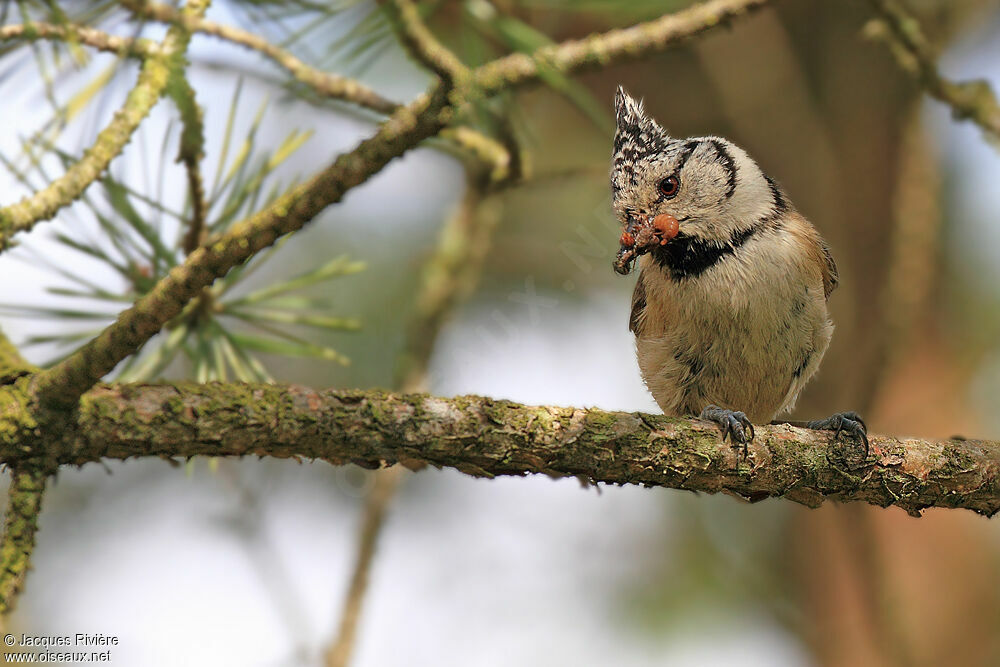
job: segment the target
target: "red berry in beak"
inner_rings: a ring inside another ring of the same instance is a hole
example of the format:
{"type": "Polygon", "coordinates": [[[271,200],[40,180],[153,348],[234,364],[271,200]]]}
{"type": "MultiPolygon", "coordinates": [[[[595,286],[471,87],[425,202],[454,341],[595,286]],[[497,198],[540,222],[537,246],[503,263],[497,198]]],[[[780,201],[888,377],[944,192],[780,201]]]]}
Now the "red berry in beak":
{"type": "Polygon", "coordinates": [[[652,226],[659,232],[660,238],[660,245],[666,245],[672,239],[676,237],[679,231],[679,224],[676,218],[668,214],[658,214],[652,222],[652,226]]]}

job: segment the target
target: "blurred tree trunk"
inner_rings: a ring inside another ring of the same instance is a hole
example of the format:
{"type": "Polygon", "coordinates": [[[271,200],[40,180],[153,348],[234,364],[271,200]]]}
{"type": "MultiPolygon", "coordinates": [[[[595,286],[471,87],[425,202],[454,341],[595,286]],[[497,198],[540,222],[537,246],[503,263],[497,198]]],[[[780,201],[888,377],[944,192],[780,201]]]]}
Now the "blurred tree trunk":
{"type": "MultiPolygon", "coordinates": [[[[794,81],[795,94],[783,91],[784,99],[798,100],[810,122],[786,125],[799,136],[787,136],[778,149],[817,151],[816,169],[788,187],[833,243],[843,278],[843,291],[832,301],[838,331],[824,366],[823,378],[801,404],[801,413],[811,415],[847,408],[861,410],[874,431],[949,436],[959,432],[980,432],[959,398],[968,378],[950,355],[933,322],[943,316],[935,291],[926,288],[915,303],[911,302],[919,280],[904,281],[899,294],[887,294],[895,264],[926,247],[894,252],[894,226],[913,225],[940,215],[935,158],[914,109],[920,102],[920,91],[858,35],[867,7],[837,3],[790,6],[781,14],[799,53],[788,51],[788,61],[812,68],[811,76],[794,81]],[[909,340],[901,333],[911,329],[926,331],[924,336],[909,340]],[[909,137],[903,119],[916,117],[909,137]],[[890,205],[901,196],[907,198],[902,205],[890,205]],[[916,199],[931,190],[931,200],[916,199]]],[[[991,665],[1000,659],[995,620],[1000,617],[1000,589],[983,583],[997,580],[997,553],[982,520],[935,511],[919,522],[901,512],[870,507],[830,505],[815,512],[793,511],[788,537],[802,609],[808,616],[809,642],[820,665],[991,665]]],[[[940,244],[932,243],[918,265],[935,278],[941,261],[940,244]]],[[[933,26],[945,31],[957,18],[938,6],[933,26]]],[[[750,50],[753,26],[727,45],[750,50]]],[[[905,241],[919,234],[903,226],[897,234],[905,241]]],[[[758,43],[775,43],[775,34],[757,34],[758,43]]],[[[769,63],[739,61],[741,68],[768,67],[769,63]]]]}

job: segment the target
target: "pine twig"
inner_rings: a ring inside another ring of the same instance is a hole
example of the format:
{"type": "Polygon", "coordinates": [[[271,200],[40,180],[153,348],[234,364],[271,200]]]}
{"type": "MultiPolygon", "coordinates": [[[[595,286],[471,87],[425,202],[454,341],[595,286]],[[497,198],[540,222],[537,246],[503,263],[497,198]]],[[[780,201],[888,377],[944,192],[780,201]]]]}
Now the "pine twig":
{"type": "MultiPolygon", "coordinates": [[[[284,235],[300,229],[327,206],[340,200],[350,189],[366,181],[392,160],[441,130],[453,119],[455,107],[463,103],[463,96],[448,98],[446,89],[436,85],[431,92],[393,113],[375,134],[304,183],[290,190],[263,210],[231,228],[227,233],[199,248],[92,341],[38,378],[38,400],[49,407],[67,408],[120,361],[136,352],[206,286],[284,235]]],[[[461,88],[469,94],[493,94],[508,88],[537,81],[542,73],[541,63],[565,72],[606,64],[662,50],[764,4],[767,0],[712,0],[680,12],[628,28],[541,48],[530,57],[520,53],[501,58],[472,72],[469,85],[461,88]]]]}
{"type": "Polygon", "coordinates": [[[454,86],[457,82],[468,78],[469,70],[458,57],[440,42],[428,28],[421,17],[418,6],[410,0],[389,0],[387,4],[391,11],[401,41],[413,58],[439,76],[448,87],[454,86]]]}
{"type": "Polygon", "coordinates": [[[288,71],[293,77],[322,96],[347,101],[380,113],[387,114],[394,112],[400,105],[383,97],[370,88],[353,79],[336,74],[324,72],[306,64],[286,50],[275,45],[256,34],[231,26],[224,25],[202,18],[185,17],[172,6],[157,2],[138,2],[134,0],[126,3],[138,16],[170,24],[182,23],[186,29],[218,38],[260,53],[288,71]]]}
{"type": "Polygon", "coordinates": [[[941,75],[936,64],[936,56],[917,19],[906,11],[902,4],[893,0],[870,0],[874,10],[879,17],[878,29],[869,32],[874,36],[881,38],[888,42],[892,53],[902,68],[910,72],[929,95],[949,106],[956,118],[971,120],[995,140],[1000,140],[1000,105],[989,83],[984,80],[952,82],[941,75]]]}
{"type": "MultiPolygon", "coordinates": [[[[6,246],[14,234],[31,229],[36,223],[53,218],[59,209],[69,205],[82,194],[85,189],[101,175],[111,162],[123,149],[140,123],[157,103],[167,84],[175,59],[182,57],[191,36],[186,30],[175,28],[170,30],[159,48],[146,57],[135,85],[129,93],[124,104],[111,121],[99,134],[91,147],[82,158],[67,169],[65,173],[43,189],[14,204],[0,209],[0,249],[6,246]]],[[[190,0],[182,11],[187,15],[198,16],[207,8],[208,0],[190,0]]]]}
{"type": "Polygon", "coordinates": [[[204,156],[204,130],[202,109],[197,103],[195,91],[185,76],[183,70],[174,72],[166,90],[178,108],[183,128],[181,134],[177,161],[183,163],[187,175],[189,195],[192,209],[191,218],[181,246],[188,256],[205,241],[207,204],[201,168],[201,161],[204,156]]]}
{"type": "Polygon", "coordinates": [[[358,552],[341,615],[336,639],[326,654],[326,667],[347,667],[352,655],[363,602],[367,587],[376,548],[377,540],[383,526],[388,509],[402,480],[403,470],[399,465],[391,468],[377,471],[374,477],[374,485],[365,500],[365,507],[358,539],[358,552]]]}
{"type": "MultiPolygon", "coordinates": [[[[467,190],[455,213],[445,222],[435,251],[425,264],[422,279],[417,292],[415,312],[407,333],[397,369],[397,385],[405,392],[425,391],[427,387],[427,370],[433,349],[445,320],[470,293],[477,283],[498,217],[494,211],[483,211],[483,199],[491,189],[520,178],[520,165],[519,150],[515,145],[509,150],[491,138],[475,162],[467,166],[467,190]]],[[[366,497],[357,555],[349,589],[341,613],[338,631],[327,655],[327,667],[346,667],[354,650],[357,630],[375,553],[376,542],[385,522],[389,506],[404,481],[402,465],[374,471],[374,486],[366,497]]]]}

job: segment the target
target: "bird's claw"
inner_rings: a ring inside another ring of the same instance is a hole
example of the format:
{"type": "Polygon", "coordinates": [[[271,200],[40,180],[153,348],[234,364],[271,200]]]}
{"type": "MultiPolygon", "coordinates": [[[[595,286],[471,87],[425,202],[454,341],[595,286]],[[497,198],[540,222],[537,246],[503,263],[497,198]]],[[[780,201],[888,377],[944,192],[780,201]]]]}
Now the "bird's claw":
{"type": "Polygon", "coordinates": [[[867,436],[867,426],[858,413],[850,411],[833,414],[828,418],[807,422],[807,428],[818,430],[829,430],[834,432],[834,440],[838,439],[845,432],[853,441],[864,445],[865,458],[869,458],[870,446],[867,436]]]}
{"type": "Polygon", "coordinates": [[[719,425],[722,431],[722,439],[724,443],[728,437],[736,445],[742,449],[743,457],[748,457],[748,443],[754,439],[755,434],[753,424],[743,412],[726,409],[713,405],[709,405],[702,411],[700,418],[712,421],[719,425]]]}

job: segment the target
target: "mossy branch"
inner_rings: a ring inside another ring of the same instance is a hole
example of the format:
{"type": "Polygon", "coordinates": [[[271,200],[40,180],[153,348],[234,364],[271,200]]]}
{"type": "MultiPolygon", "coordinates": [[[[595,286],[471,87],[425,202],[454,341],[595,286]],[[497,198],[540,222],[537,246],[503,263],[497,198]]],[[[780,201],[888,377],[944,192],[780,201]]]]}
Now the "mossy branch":
{"type": "MultiPolygon", "coordinates": [[[[178,28],[172,28],[157,49],[144,48],[145,58],[135,85],[127,95],[126,100],[81,159],[69,167],[66,172],[43,189],[12,205],[0,209],[0,248],[6,246],[14,234],[32,228],[36,223],[51,219],[62,208],[69,205],[80,196],[86,188],[98,178],[129,141],[133,133],[159,100],[166,86],[175,61],[183,58],[190,36],[188,31],[178,28]]],[[[201,16],[209,3],[204,0],[190,0],[182,11],[189,16],[201,16]]],[[[21,37],[32,34],[32,25],[23,27],[21,37]]],[[[82,29],[67,29],[66,35],[81,35],[82,29]]],[[[116,44],[120,49],[128,49],[128,43],[121,41],[116,44]]]]}
{"type": "MultiPolygon", "coordinates": [[[[832,434],[784,426],[759,426],[747,460],[737,458],[737,450],[721,440],[718,427],[702,420],[568,407],[532,406],[474,396],[450,398],[356,390],[315,390],[300,386],[210,383],[171,385],[101,385],[85,395],[71,418],[62,425],[59,442],[45,444],[46,463],[78,465],[108,459],[249,455],[301,459],[320,459],[336,464],[355,463],[370,469],[399,462],[409,467],[449,467],[477,477],[538,473],[554,476],[576,476],[611,484],[637,484],[715,493],[724,492],[754,501],[777,496],[815,507],[827,499],[899,506],[914,515],[928,507],[965,508],[990,517],[1000,509],[1000,442],[975,440],[925,440],[870,436],[874,449],[885,453],[877,460],[865,461],[862,449],[853,443],[832,441],[832,434]]],[[[29,404],[8,390],[0,395],[0,461],[16,466],[25,460],[37,460],[38,451],[29,446],[35,427],[29,404]]]]}
{"type": "Polygon", "coordinates": [[[433,34],[422,19],[418,6],[410,0],[389,0],[385,5],[390,9],[390,13],[401,41],[411,56],[419,63],[425,66],[440,77],[448,86],[453,85],[460,79],[468,79],[469,70],[458,57],[443,45],[433,34]]]}
{"type": "Polygon", "coordinates": [[[350,152],[341,156],[330,166],[280,197],[268,207],[234,226],[222,236],[209,241],[189,255],[184,263],[176,267],[99,335],[62,362],[37,376],[37,399],[40,404],[54,408],[68,408],[82,394],[126,357],[135,352],[205,288],[234,267],[243,263],[284,235],[298,230],[330,204],[340,200],[350,189],[364,182],[393,159],[440,130],[443,125],[444,95],[421,96],[414,104],[399,110],[381,125],[377,133],[350,152]]]}
{"type": "Polygon", "coordinates": [[[297,80],[324,97],[344,100],[383,114],[390,114],[401,105],[383,97],[370,88],[353,79],[332,73],[324,72],[305,63],[284,49],[251,32],[202,18],[185,17],[172,6],[157,2],[144,2],[140,0],[132,0],[123,3],[138,15],[148,19],[174,24],[182,23],[187,30],[215,37],[258,52],[285,69],[297,80]]]}
{"type": "Polygon", "coordinates": [[[880,20],[871,35],[886,40],[895,58],[902,68],[910,72],[929,95],[951,107],[954,116],[959,119],[969,119],[975,123],[995,141],[1000,140],[1000,105],[992,88],[985,79],[954,83],[941,75],[936,64],[936,56],[917,19],[906,11],[902,5],[894,0],[871,0],[872,5],[880,20]]]}
{"type": "Polygon", "coordinates": [[[5,616],[14,608],[30,564],[30,559],[34,548],[39,514],[48,476],[47,472],[30,468],[13,468],[11,472],[12,478],[8,493],[8,503],[3,534],[0,540],[0,616],[5,616]]]}
{"type": "Polygon", "coordinates": [[[204,288],[284,235],[299,229],[352,188],[366,181],[392,160],[429,137],[438,134],[452,120],[456,107],[465,101],[482,92],[489,94],[538,80],[541,61],[566,72],[659,51],[763,4],[767,0],[713,0],[653,21],[538,50],[534,56],[509,56],[477,69],[469,78],[473,82],[447,94],[443,83],[409,105],[397,109],[370,138],[301,185],[290,190],[265,209],[236,225],[222,237],[210,241],[193,253],[97,337],[61,363],[37,377],[38,401],[48,407],[69,408],[77,398],[126,357],[136,352],[204,288]]]}
{"type": "Polygon", "coordinates": [[[195,91],[187,79],[183,70],[174,71],[167,87],[167,93],[176,105],[181,119],[182,125],[177,161],[183,164],[187,175],[189,196],[191,203],[191,218],[182,245],[186,254],[190,254],[203,243],[206,230],[206,217],[208,208],[201,169],[201,161],[204,155],[204,129],[202,108],[197,104],[195,91]]]}

